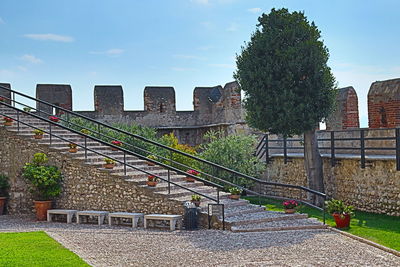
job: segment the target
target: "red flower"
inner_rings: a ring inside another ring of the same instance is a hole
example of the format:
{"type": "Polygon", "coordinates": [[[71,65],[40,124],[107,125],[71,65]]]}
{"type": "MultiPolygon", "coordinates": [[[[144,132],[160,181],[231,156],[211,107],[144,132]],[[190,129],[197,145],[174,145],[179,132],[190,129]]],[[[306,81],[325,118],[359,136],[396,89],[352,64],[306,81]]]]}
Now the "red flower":
{"type": "Polygon", "coordinates": [[[198,176],[200,173],[198,171],[191,169],[187,171],[187,173],[193,175],[198,176]]]}
{"type": "Polygon", "coordinates": [[[0,97],[0,102],[4,102],[5,100],[5,98],[4,97],[0,97]]]}
{"type": "Polygon", "coordinates": [[[121,141],[117,141],[115,140],[111,142],[112,144],[118,146],[122,146],[122,142],[121,141]]]}
{"type": "Polygon", "coordinates": [[[54,122],[58,122],[60,119],[58,117],[54,116],[50,116],[49,119],[50,120],[54,122]]]}
{"type": "Polygon", "coordinates": [[[299,205],[297,201],[293,200],[286,200],[288,201],[284,201],[283,204],[284,208],[287,209],[292,209],[298,206],[299,205]]]}

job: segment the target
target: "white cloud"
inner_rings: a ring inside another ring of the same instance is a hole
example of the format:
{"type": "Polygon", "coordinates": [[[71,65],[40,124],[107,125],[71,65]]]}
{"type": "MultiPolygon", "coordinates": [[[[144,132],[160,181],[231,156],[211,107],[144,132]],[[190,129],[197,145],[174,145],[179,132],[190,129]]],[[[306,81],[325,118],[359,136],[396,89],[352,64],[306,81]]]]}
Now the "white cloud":
{"type": "Polygon", "coordinates": [[[184,59],[197,60],[205,60],[205,58],[193,55],[186,55],[182,54],[178,54],[173,56],[176,58],[184,59]]]}
{"type": "Polygon", "coordinates": [[[214,27],[213,23],[212,23],[208,21],[203,21],[205,22],[202,22],[199,24],[208,29],[210,29],[214,27]]]}
{"type": "Polygon", "coordinates": [[[187,71],[194,71],[195,69],[190,68],[176,67],[172,67],[171,70],[176,71],[182,72],[187,71]]]}
{"type": "Polygon", "coordinates": [[[88,53],[93,54],[101,54],[111,56],[118,56],[124,53],[125,51],[126,50],[116,48],[112,48],[114,49],[110,49],[105,51],[92,51],[88,53]]]}
{"type": "Polygon", "coordinates": [[[197,48],[198,50],[207,51],[213,48],[214,47],[210,45],[208,46],[201,46],[197,48]]]}
{"type": "Polygon", "coordinates": [[[22,66],[17,66],[18,69],[24,72],[26,72],[28,69],[26,67],[22,66]]]}
{"type": "Polygon", "coordinates": [[[0,16],[0,24],[5,24],[5,22],[0,16]]]}
{"type": "Polygon", "coordinates": [[[229,32],[234,32],[238,30],[238,24],[236,23],[231,23],[230,25],[226,30],[229,32]]]}
{"type": "Polygon", "coordinates": [[[255,8],[250,8],[246,10],[249,12],[254,13],[258,13],[262,11],[262,9],[257,7],[255,8]]]}
{"type": "Polygon", "coordinates": [[[34,40],[47,41],[66,42],[73,42],[74,40],[74,38],[69,36],[53,34],[47,33],[49,34],[25,34],[24,37],[29,38],[34,40]]]}
{"type": "Polygon", "coordinates": [[[44,62],[39,58],[38,58],[33,55],[26,54],[19,58],[22,60],[33,64],[38,64],[44,62]]]}
{"type": "Polygon", "coordinates": [[[9,79],[11,79],[15,76],[15,72],[12,71],[7,69],[0,69],[0,81],[5,81],[9,79]]]}

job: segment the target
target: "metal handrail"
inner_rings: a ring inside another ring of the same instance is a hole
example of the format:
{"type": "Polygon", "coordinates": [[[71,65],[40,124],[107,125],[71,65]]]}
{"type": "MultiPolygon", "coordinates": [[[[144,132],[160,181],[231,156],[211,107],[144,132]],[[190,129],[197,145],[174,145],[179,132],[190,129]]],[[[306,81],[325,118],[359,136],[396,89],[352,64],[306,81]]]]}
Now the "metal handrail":
{"type": "MultiPolygon", "coordinates": [[[[138,135],[130,133],[101,122],[95,120],[80,114],[64,108],[30,96],[2,86],[0,86],[2,89],[10,91],[14,99],[12,100],[13,105],[15,105],[15,94],[45,105],[55,108],[65,113],[81,118],[98,125],[100,130],[100,126],[126,135],[167,150],[172,153],[176,153],[208,165],[219,170],[222,170],[239,177],[245,178],[250,181],[263,185],[277,186],[287,188],[294,188],[308,192],[324,198],[325,200],[326,196],[323,192],[318,192],[309,188],[295,185],[291,185],[280,183],[269,182],[239,172],[206,160],[175,149],[138,135]]],[[[134,155],[142,159],[155,163],[168,169],[172,168],[176,172],[185,174],[203,182],[214,186],[218,188],[222,187],[208,180],[204,180],[196,176],[193,176],[173,167],[154,160],[149,159],[135,152],[134,155]]],[[[266,194],[259,193],[249,189],[221,179],[203,172],[201,173],[226,185],[229,185],[237,187],[248,193],[263,196],[266,194]]],[[[77,133],[98,141],[109,146],[114,147],[127,153],[131,152],[120,147],[110,144],[98,139],[88,136],[76,131],[73,132],[77,133]]],[[[101,134],[100,132],[96,132],[91,129],[89,131],[101,134]]],[[[73,130],[67,127],[62,127],[66,129],[73,130]]],[[[40,110],[39,110],[39,112],[45,112],[40,110]]],[[[41,119],[44,118],[37,116],[41,119]]]]}

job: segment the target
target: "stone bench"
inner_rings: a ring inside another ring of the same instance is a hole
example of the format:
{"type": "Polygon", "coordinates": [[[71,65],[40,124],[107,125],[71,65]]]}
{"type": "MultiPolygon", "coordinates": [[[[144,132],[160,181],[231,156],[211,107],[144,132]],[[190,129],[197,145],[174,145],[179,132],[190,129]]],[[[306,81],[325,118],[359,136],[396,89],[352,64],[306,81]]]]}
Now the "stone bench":
{"type": "Polygon", "coordinates": [[[105,218],[108,214],[108,212],[104,211],[94,211],[91,210],[87,211],[78,211],[76,215],[78,225],[80,222],[80,216],[90,216],[97,217],[98,221],[98,225],[100,225],[104,223],[105,218]]]}
{"type": "Polygon", "coordinates": [[[169,221],[170,225],[170,230],[175,230],[175,226],[179,226],[180,229],[182,226],[182,216],[180,215],[175,215],[157,214],[150,214],[144,216],[144,228],[147,228],[147,220],[156,220],[169,221]]]}
{"type": "Polygon", "coordinates": [[[119,212],[113,212],[115,213],[110,213],[108,214],[109,224],[111,227],[112,223],[112,218],[127,218],[132,219],[132,228],[137,228],[138,220],[141,219],[143,220],[144,216],[144,214],[142,213],[137,213],[119,212]]]}
{"type": "Polygon", "coordinates": [[[67,217],[67,223],[72,223],[72,219],[74,215],[75,217],[77,213],[77,210],[73,210],[55,209],[51,209],[47,211],[47,221],[50,222],[52,221],[52,215],[66,215],[67,217]]]}

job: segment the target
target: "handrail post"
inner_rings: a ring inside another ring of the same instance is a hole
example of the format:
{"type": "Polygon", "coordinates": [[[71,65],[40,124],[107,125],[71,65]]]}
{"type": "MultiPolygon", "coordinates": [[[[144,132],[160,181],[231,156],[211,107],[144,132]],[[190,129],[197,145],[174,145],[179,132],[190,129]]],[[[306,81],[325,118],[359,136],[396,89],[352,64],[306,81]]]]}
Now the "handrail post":
{"type": "Polygon", "coordinates": [[[98,137],[100,140],[101,135],[100,134],[100,125],[98,122],[97,126],[98,124],[98,137]]]}
{"type": "Polygon", "coordinates": [[[287,164],[287,140],[286,135],[283,140],[284,144],[283,142],[284,156],[284,164],[287,164]]]}
{"type": "Polygon", "coordinates": [[[395,130],[396,142],[396,170],[399,171],[400,171],[400,128],[396,128],[395,130]]]}
{"type": "Polygon", "coordinates": [[[17,130],[19,133],[20,129],[20,123],[19,114],[19,110],[17,110],[17,130]]]}
{"type": "Polygon", "coordinates": [[[53,124],[49,123],[49,139],[50,147],[52,144],[52,125],[53,124]]]}
{"type": "Polygon", "coordinates": [[[167,170],[168,180],[168,193],[169,195],[171,191],[170,178],[170,169],[167,170]]]}
{"type": "Polygon", "coordinates": [[[220,201],[220,196],[219,189],[217,186],[217,202],[219,205],[220,201]]]}
{"type": "Polygon", "coordinates": [[[365,167],[365,135],[364,130],[361,130],[360,133],[360,140],[361,156],[361,168],[364,169],[365,167]]]}
{"type": "Polygon", "coordinates": [[[334,167],[335,165],[335,144],[334,131],[331,131],[330,133],[331,151],[331,166],[334,167]]]}
{"type": "Polygon", "coordinates": [[[266,164],[270,163],[269,162],[269,139],[268,134],[265,134],[264,148],[265,150],[266,164]]]}
{"type": "Polygon", "coordinates": [[[15,107],[15,92],[13,92],[12,95],[12,106],[15,107]]]}
{"type": "Polygon", "coordinates": [[[87,138],[85,135],[84,139],[85,137],[84,141],[85,155],[85,160],[87,160],[87,138]]]}
{"type": "Polygon", "coordinates": [[[326,222],[326,216],[325,207],[325,203],[326,197],[323,197],[323,223],[325,226],[326,222]]]}
{"type": "Polygon", "coordinates": [[[127,173],[126,162],[126,153],[124,150],[124,173],[125,177],[127,173]]]}

